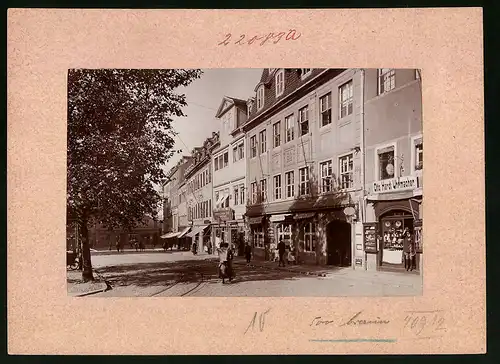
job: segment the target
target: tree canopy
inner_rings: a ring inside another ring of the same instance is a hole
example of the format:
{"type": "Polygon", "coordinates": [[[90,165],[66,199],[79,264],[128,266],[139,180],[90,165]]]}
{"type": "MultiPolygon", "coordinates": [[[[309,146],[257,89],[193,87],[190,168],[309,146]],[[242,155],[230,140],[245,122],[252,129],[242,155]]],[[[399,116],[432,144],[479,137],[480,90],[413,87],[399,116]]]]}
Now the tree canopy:
{"type": "Polygon", "coordinates": [[[145,215],[156,216],[161,198],[155,187],[166,178],[162,167],[175,152],[172,125],[173,117],[185,116],[182,109],[186,104],[185,94],[180,94],[178,88],[187,86],[201,75],[201,70],[168,69],[164,70],[74,69],[68,71],[67,188],[67,203],[68,217],[86,226],[93,218],[109,226],[133,228],[145,215]]]}

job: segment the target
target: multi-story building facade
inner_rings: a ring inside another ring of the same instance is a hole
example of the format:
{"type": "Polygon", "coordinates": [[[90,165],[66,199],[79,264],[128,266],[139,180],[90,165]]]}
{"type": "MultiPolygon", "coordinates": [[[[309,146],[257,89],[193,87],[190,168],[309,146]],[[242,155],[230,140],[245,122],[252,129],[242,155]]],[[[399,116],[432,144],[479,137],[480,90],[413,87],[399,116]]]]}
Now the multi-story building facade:
{"type": "Polygon", "coordinates": [[[160,238],[162,227],[160,222],[148,216],[145,216],[142,222],[133,229],[129,231],[124,229],[114,228],[101,224],[89,228],[89,233],[90,247],[94,249],[114,249],[118,241],[122,248],[134,248],[134,242],[143,243],[146,248],[152,247],[153,248],[160,244],[160,238]]]}
{"type": "Polygon", "coordinates": [[[211,149],[219,142],[219,134],[214,132],[211,137],[205,140],[202,147],[195,148],[192,153],[192,163],[186,170],[184,175],[185,179],[187,217],[191,230],[185,235],[191,238],[193,244],[196,243],[198,252],[211,251],[213,250],[211,235],[213,196],[211,149]]]}
{"type": "Polygon", "coordinates": [[[220,121],[219,140],[212,150],[213,182],[213,215],[214,225],[212,230],[215,247],[219,247],[220,241],[231,242],[237,246],[240,253],[242,252],[244,239],[244,215],[246,211],[246,174],[245,139],[242,127],[247,120],[247,101],[224,96],[215,117],[220,121]]]}
{"type": "Polygon", "coordinates": [[[415,239],[417,250],[417,269],[422,266],[421,230],[422,226],[422,192],[423,182],[422,178],[423,158],[422,119],[422,94],[420,74],[418,70],[406,69],[367,69],[364,74],[364,112],[365,176],[366,204],[364,208],[365,236],[365,245],[367,269],[402,268],[403,233],[408,230],[415,239]]]}
{"type": "Polygon", "coordinates": [[[243,126],[247,148],[247,167],[248,205],[246,214],[251,231],[255,256],[266,258],[281,239],[289,246],[298,262],[340,265],[354,265],[354,258],[358,255],[362,258],[363,252],[356,253],[355,240],[362,246],[362,237],[355,234],[361,225],[358,216],[358,206],[362,199],[360,122],[363,100],[361,92],[361,71],[340,69],[264,69],[260,83],[255,87],[256,97],[251,106],[247,123],[243,126]]]}
{"type": "Polygon", "coordinates": [[[185,220],[181,221],[181,214],[183,212],[181,202],[181,186],[184,186],[184,173],[191,163],[191,156],[183,156],[179,162],[167,173],[167,177],[163,187],[163,234],[161,238],[166,240],[168,246],[179,245],[179,239],[183,238],[189,229],[187,222],[187,215],[185,220]]]}

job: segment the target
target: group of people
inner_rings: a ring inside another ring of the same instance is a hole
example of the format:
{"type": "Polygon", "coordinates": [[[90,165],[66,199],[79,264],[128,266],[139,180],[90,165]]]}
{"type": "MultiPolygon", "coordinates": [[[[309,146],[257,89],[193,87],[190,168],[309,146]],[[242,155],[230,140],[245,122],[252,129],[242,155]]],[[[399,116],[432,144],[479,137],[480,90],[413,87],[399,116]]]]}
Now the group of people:
{"type": "Polygon", "coordinates": [[[287,265],[284,263],[293,264],[295,263],[295,256],[291,247],[288,247],[282,239],[281,238],[276,247],[272,250],[272,254],[271,254],[273,262],[274,261],[278,261],[278,266],[283,266],[287,265]]]}

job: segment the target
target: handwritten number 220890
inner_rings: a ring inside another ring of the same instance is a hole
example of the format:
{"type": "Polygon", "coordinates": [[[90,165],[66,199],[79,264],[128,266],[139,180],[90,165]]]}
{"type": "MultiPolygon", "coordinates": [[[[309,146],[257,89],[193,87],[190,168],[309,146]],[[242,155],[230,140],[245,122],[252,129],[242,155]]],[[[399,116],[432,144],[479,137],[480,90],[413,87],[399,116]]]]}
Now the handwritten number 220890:
{"type": "MultiPolygon", "coordinates": [[[[266,35],[262,36],[254,36],[246,41],[245,38],[248,37],[244,34],[241,34],[234,44],[241,45],[251,45],[255,43],[260,45],[260,46],[264,45],[268,41],[276,44],[284,38],[287,41],[300,39],[302,33],[298,33],[295,29],[289,29],[288,33],[282,32],[276,33],[270,33],[266,35]],[[260,43],[257,42],[260,41],[260,43]]],[[[222,41],[217,44],[219,45],[228,46],[231,42],[232,34],[228,33],[222,41]]]]}

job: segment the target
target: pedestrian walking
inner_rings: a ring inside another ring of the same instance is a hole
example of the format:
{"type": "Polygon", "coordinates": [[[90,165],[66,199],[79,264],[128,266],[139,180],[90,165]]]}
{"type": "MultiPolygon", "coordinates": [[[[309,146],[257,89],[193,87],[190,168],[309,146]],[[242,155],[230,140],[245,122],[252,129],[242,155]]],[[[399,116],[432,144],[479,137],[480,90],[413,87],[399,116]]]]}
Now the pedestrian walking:
{"type": "Polygon", "coordinates": [[[279,243],[278,244],[279,262],[279,266],[283,265],[283,268],[285,265],[284,258],[286,250],[286,246],[284,242],[280,239],[279,243]]]}
{"type": "Polygon", "coordinates": [[[251,257],[251,248],[250,243],[247,243],[245,247],[245,251],[244,251],[247,264],[250,263],[251,257]]]}
{"type": "Polygon", "coordinates": [[[416,270],[416,251],[415,244],[412,238],[410,233],[408,233],[410,241],[410,250],[409,254],[410,260],[410,271],[413,271],[415,268],[416,270]]]}
{"type": "Polygon", "coordinates": [[[411,237],[409,231],[407,230],[404,235],[403,242],[403,256],[405,269],[408,271],[410,270],[410,264],[411,266],[410,257],[411,237]]]}

